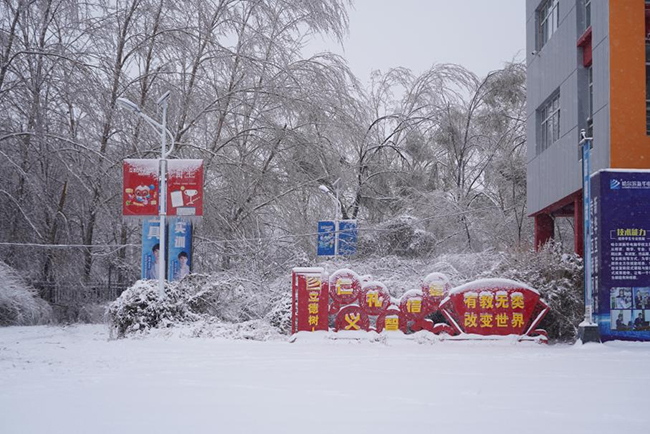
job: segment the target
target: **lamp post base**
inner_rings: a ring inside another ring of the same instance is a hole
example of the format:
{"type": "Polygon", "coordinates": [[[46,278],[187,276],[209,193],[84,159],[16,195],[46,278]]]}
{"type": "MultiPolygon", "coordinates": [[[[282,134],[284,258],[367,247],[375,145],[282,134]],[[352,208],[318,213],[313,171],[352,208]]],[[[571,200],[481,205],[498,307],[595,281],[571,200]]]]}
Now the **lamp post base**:
{"type": "Polygon", "coordinates": [[[584,322],[579,325],[578,339],[582,344],[594,342],[597,343],[601,343],[598,325],[593,323],[584,322]]]}

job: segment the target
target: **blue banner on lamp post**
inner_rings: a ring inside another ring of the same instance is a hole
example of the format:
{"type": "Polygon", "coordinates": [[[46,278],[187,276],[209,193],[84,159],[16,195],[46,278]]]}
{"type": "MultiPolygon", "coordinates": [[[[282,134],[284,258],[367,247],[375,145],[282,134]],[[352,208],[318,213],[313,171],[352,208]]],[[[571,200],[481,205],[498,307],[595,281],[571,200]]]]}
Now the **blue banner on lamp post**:
{"type": "Polygon", "coordinates": [[[318,235],[317,256],[335,256],[335,223],[332,221],[318,221],[318,235]]]}
{"type": "Polygon", "coordinates": [[[191,248],[192,242],[192,224],[180,218],[169,218],[169,237],[168,252],[169,256],[167,273],[169,280],[179,280],[190,273],[192,262],[191,248]]]}
{"type": "Polygon", "coordinates": [[[143,220],[142,231],[142,248],[141,271],[141,279],[158,279],[159,275],[160,247],[160,221],[156,218],[152,218],[143,220]]]}
{"type": "Polygon", "coordinates": [[[357,220],[341,220],[339,223],[339,232],[338,241],[339,245],[338,252],[339,255],[352,255],[356,254],[357,246],[357,220]]]}

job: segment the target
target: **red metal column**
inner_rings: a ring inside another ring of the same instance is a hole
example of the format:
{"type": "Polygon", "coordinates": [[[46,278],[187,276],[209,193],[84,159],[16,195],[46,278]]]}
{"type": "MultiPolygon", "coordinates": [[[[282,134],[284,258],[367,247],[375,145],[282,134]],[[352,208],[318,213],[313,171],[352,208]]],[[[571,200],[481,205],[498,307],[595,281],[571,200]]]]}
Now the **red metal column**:
{"type": "Polygon", "coordinates": [[[574,201],[574,250],[580,257],[584,257],[584,232],[583,199],[582,190],[575,195],[574,201]]]}
{"type": "Polygon", "coordinates": [[[535,247],[538,251],[540,247],[554,237],[554,221],[552,217],[548,214],[539,214],[535,216],[535,247]]]}

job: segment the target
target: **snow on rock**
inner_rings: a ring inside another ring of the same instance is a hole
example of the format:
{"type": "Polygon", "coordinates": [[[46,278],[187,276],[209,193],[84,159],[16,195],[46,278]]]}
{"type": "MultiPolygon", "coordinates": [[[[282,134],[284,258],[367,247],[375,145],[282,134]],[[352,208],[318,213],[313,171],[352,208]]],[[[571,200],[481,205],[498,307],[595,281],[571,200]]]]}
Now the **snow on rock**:
{"type": "Polygon", "coordinates": [[[482,279],[476,280],[454,288],[451,290],[449,295],[455,294],[470,290],[478,290],[487,288],[514,289],[521,288],[530,290],[537,294],[540,292],[525,284],[514,280],[495,278],[490,278],[488,279],[482,279]]]}

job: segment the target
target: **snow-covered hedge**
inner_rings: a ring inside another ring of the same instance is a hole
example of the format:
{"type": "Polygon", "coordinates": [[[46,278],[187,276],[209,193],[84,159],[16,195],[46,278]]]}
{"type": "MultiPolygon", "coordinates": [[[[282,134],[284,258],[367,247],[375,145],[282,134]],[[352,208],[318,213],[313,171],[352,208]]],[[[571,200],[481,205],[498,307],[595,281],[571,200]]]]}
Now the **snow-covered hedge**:
{"type": "Polygon", "coordinates": [[[53,318],[52,310],[48,303],[39,297],[35,289],[27,285],[14,270],[4,263],[0,261],[0,326],[46,324],[52,322],[53,318]]]}
{"type": "MultiPolygon", "coordinates": [[[[158,297],[158,282],[150,280],[139,281],[124,292],[108,309],[109,326],[114,337],[123,337],[129,333],[147,330],[153,328],[164,328],[180,323],[194,322],[200,320],[230,323],[241,323],[263,319],[273,307],[271,300],[274,293],[261,278],[250,273],[246,275],[241,273],[233,272],[210,275],[195,274],[187,276],[179,282],[166,282],[164,299],[158,297]]],[[[284,291],[289,291],[291,287],[286,287],[284,291]]]]}

